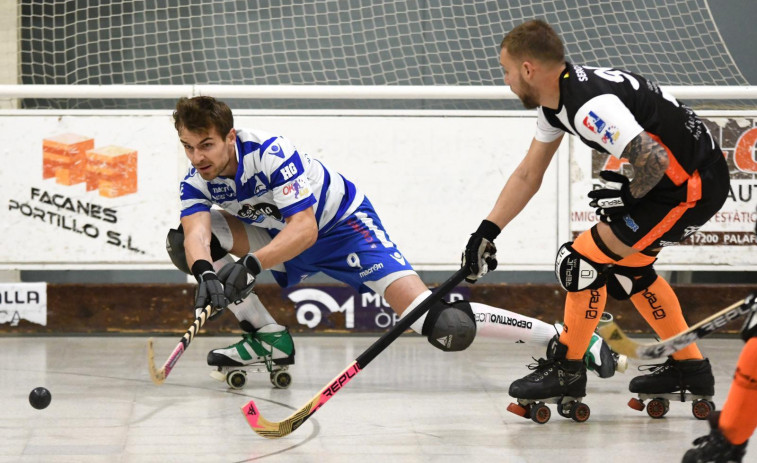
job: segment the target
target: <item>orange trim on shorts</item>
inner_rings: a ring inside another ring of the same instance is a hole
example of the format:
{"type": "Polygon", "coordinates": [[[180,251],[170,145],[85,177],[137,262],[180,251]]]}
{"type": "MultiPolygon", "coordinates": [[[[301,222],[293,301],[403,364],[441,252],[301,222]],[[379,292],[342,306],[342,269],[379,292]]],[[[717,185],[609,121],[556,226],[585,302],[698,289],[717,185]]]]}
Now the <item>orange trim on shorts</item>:
{"type": "Polygon", "coordinates": [[[628,267],[644,267],[652,264],[656,261],[656,257],[649,256],[640,252],[638,252],[625,257],[616,263],[616,265],[628,267]]]}
{"type": "Polygon", "coordinates": [[[685,182],[687,182],[687,196],[686,201],[673,208],[657,225],[640,240],[632,246],[634,249],[641,250],[645,249],[667,232],[673,227],[687,210],[695,206],[697,201],[702,198],[702,191],[701,178],[697,170],[691,176],[685,171],[667,146],[663,143],[659,137],[651,133],[647,132],[649,136],[660,144],[667,152],[669,161],[669,165],[665,173],[668,178],[677,186],[681,186],[685,182]]]}

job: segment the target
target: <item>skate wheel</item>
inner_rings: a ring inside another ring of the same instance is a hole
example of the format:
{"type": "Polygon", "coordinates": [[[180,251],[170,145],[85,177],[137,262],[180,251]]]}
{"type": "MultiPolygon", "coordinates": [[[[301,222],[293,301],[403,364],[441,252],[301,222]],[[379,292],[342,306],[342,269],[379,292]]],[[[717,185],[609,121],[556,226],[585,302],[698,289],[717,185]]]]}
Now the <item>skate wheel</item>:
{"type": "Polygon", "coordinates": [[[285,371],[280,370],[271,373],[270,378],[271,382],[276,388],[285,389],[289,387],[291,383],[292,379],[290,374],[285,371]]]}
{"type": "Polygon", "coordinates": [[[246,372],[240,370],[236,370],[228,373],[226,379],[226,384],[233,389],[239,389],[243,388],[246,383],[246,372]]]}
{"type": "Polygon", "coordinates": [[[223,382],[227,381],[226,380],[226,375],[220,371],[219,370],[215,370],[210,373],[210,376],[214,379],[223,382]]]}
{"type": "Polygon", "coordinates": [[[665,403],[664,399],[653,399],[649,401],[646,407],[647,413],[649,416],[655,419],[659,419],[663,417],[667,413],[669,409],[669,405],[665,403]]]}
{"type": "Polygon", "coordinates": [[[637,398],[633,398],[629,400],[628,405],[629,407],[638,411],[643,411],[645,407],[644,403],[639,399],[637,398]]]}
{"type": "Polygon", "coordinates": [[[527,408],[515,403],[510,403],[507,407],[507,411],[508,411],[521,417],[528,418],[528,414],[529,410],[527,408]]]}
{"type": "Polygon", "coordinates": [[[548,422],[551,417],[551,412],[548,406],[543,403],[536,403],[531,408],[531,419],[535,422],[539,424],[544,424],[548,422]]]}
{"type": "Polygon", "coordinates": [[[694,417],[700,420],[704,420],[707,419],[714,409],[714,404],[709,401],[700,399],[693,402],[692,407],[692,413],[694,417]]]}
{"type": "Polygon", "coordinates": [[[559,415],[565,418],[569,418],[572,416],[570,415],[571,409],[571,405],[565,404],[568,406],[565,406],[561,403],[557,405],[557,410],[559,415]]]}
{"type": "Polygon", "coordinates": [[[570,410],[570,418],[577,422],[584,422],[588,420],[590,416],[590,409],[588,405],[583,403],[574,403],[570,410]]]}
{"type": "Polygon", "coordinates": [[[623,373],[627,370],[628,364],[627,356],[620,354],[616,360],[616,371],[622,373],[623,373]]]}

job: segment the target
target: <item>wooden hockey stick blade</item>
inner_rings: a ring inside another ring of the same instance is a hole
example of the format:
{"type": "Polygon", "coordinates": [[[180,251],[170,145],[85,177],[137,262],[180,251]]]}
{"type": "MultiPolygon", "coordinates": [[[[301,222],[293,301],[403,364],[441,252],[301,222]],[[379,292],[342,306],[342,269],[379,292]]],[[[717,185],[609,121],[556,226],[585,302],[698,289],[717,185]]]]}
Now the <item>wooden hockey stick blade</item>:
{"type": "Polygon", "coordinates": [[[170,373],[178,360],[191,342],[194,337],[199,331],[206,321],[212,309],[209,304],[201,312],[184,334],[171,354],[159,370],[156,367],[154,360],[154,347],[152,338],[148,338],[148,368],[152,381],[157,385],[161,385],[170,373]]]}
{"type": "Polygon", "coordinates": [[[401,318],[398,323],[378,339],[344,370],[331,381],[316,395],[307,403],[283,421],[279,422],[268,421],[261,414],[253,399],[240,409],[251,428],[260,436],[268,438],[279,438],[289,434],[298,428],[349,382],[379,354],[403,333],[428,310],[430,306],[447,294],[470,273],[464,269],[460,269],[435,290],[406,316],[401,318]]]}
{"type": "Polygon", "coordinates": [[[653,343],[640,343],[630,339],[614,321],[599,327],[598,332],[606,341],[612,350],[619,354],[625,355],[630,358],[646,360],[665,357],[684,348],[690,344],[709,335],[726,324],[745,315],[750,312],[749,308],[743,306],[745,299],[739,301],[692,326],[687,330],[665,340],[653,343]]]}

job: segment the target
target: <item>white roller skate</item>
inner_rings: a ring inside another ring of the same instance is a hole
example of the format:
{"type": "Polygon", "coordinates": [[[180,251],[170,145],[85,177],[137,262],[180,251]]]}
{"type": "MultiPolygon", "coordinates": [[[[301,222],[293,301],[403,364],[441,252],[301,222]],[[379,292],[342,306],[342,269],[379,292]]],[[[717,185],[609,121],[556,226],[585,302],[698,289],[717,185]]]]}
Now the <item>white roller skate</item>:
{"type": "Polygon", "coordinates": [[[242,340],[225,348],[212,350],[208,353],[207,364],[218,368],[210,374],[215,379],[225,382],[233,389],[242,389],[246,383],[247,372],[269,373],[271,383],[277,388],[287,388],[291,383],[292,379],[288,371],[288,366],[294,364],[295,352],[293,341],[287,328],[279,325],[268,325],[252,333],[246,333],[242,335],[242,340]]]}

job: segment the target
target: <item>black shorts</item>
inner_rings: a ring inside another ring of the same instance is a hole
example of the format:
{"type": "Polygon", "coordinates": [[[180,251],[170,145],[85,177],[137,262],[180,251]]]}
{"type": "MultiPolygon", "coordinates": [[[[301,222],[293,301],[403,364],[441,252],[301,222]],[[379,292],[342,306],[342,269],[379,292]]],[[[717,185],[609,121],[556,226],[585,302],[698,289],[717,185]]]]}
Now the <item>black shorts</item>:
{"type": "Polygon", "coordinates": [[[729,193],[730,177],[728,166],[724,156],[718,156],[715,162],[700,170],[695,171],[683,184],[669,188],[654,188],[619,221],[614,221],[609,224],[613,232],[624,244],[640,251],[648,250],[677,244],[693,234],[711,218],[723,205],[729,193]]]}

